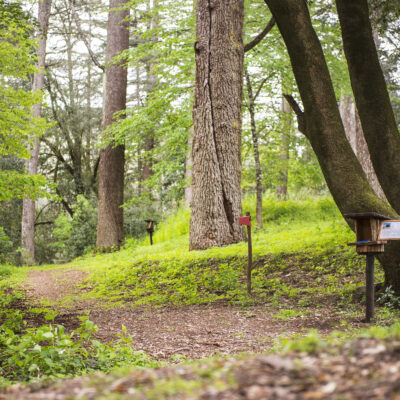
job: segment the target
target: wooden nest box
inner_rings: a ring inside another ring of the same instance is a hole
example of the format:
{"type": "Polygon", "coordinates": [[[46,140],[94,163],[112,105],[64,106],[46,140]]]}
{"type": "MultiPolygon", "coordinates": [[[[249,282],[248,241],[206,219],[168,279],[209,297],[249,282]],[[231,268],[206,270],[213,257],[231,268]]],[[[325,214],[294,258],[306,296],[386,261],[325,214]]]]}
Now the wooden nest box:
{"type": "Polygon", "coordinates": [[[356,243],[348,243],[348,245],[354,245],[358,254],[365,254],[384,253],[384,245],[388,242],[384,240],[380,240],[379,236],[381,230],[381,226],[384,220],[388,220],[391,218],[374,212],[369,212],[367,213],[361,213],[345,214],[343,217],[353,219],[355,222],[356,243]]]}
{"type": "Polygon", "coordinates": [[[154,232],[154,221],[152,220],[145,220],[145,221],[147,224],[146,228],[147,232],[152,233],[154,232]]]}

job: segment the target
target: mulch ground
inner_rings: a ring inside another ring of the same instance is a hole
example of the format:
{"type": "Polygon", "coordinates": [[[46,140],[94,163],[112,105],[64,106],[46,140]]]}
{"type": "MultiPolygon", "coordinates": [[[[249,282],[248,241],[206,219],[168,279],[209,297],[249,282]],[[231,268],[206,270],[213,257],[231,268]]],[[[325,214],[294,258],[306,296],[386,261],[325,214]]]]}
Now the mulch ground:
{"type": "MultiPolygon", "coordinates": [[[[55,322],[63,325],[68,329],[75,329],[79,324],[78,316],[87,315],[100,328],[96,337],[105,342],[115,340],[117,334],[121,333],[122,324],[126,327],[128,333],[132,336],[134,345],[137,350],[142,350],[157,360],[165,361],[178,354],[193,359],[198,359],[217,354],[235,354],[243,352],[260,353],[269,349],[276,339],[281,336],[288,336],[314,328],[325,334],[340,327],[340,316],[333,314],[330,308],[316,308],[312,313],[284,320],[273,318],[277,311],[269,306],[255,306],[246,309],[222,303],[195,306],[133,307],[126,305],[122,307],[103,307],[100,302],[77,300],[80,289],[77,285],[88,275],[84,271],[63,268],[58,270],[30,271],[25,287],[28,298],[33,303],[45,300],[56,305],[67,296],[67,307],[60,307],[55,322]]],[[[364,325],[357,321],[351,321],[353,328],[364,325]]],[[[45,323],[38,320],[31,320],[30,325],[45,323]]]]}

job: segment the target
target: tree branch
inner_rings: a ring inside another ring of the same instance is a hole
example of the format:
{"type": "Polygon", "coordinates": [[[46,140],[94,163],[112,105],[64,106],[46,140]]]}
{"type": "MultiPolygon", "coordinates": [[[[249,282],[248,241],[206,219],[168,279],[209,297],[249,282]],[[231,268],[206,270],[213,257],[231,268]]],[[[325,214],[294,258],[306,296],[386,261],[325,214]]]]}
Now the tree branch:
{"type": "Polygon", "coordinates": [[[54,221],[45,221],[43,222],[35,222],[35,227],[41,225],[53,225],[54,223],[54,221]]]}
{"type": "Polygon", "coordinates": [[[74,214],[73,210],[62,196],[58,188],[56,188],[56,194],[61,198],[61,202],[63,206],[68,213],[71,217],[72,218],[74,214]]]}
{"type": "Polygon", "coordinates": [[[292,95],[287,94],[283,94],[284,97],[287,102],[296,115],[297,116],[298,126],[299,131],[303,133],[306,137],[309,137],[308,134],[306,127],[306,123],[304,115],[304,113],[301,109],[300,105],[297,102],[293,97],[292,95]]]}
{"type": "Polygon", "coordinates": [[[262,80],[262,81],[258,89],[257,90],[256,95],[255,93],[253,100],[254,98],[254,102],[257,99],[264,85],[267,81],[268,80],[269,80],[274,73],[272,73],[270,74],[262,80]]]}
{"type": "Polygon", "coordinates": [[[57,146],[52,144],[51,142],[44,137],[41,137],[41,141],[45,143],[50,149],[53,153],[56,158],[65,166],[65,168],[70,174],[72,176],[74,175],[74,171],[73,167],[70,166],[63,156],[61,152],[57,146]]]}
{"type": "Polygon", "coordinates": [[[244,46],[244,52],[247,52],[253,48],[271,31],[275,24],[275,20],[274,17],[272,17],[262,32],[259,34],[251,41],[244,46]]]}
{"type": "Polygon", "coordinates": [[[85,35],[82,29],[79,17],[77,13],[74,5],[74,1],[72,0],[70,3],[71,10],[78,32],[80,37],[84,43],[94,64],[104,72],[105,70],[105,66],[100,63],[91,48],[90,44],[85,35]]]}

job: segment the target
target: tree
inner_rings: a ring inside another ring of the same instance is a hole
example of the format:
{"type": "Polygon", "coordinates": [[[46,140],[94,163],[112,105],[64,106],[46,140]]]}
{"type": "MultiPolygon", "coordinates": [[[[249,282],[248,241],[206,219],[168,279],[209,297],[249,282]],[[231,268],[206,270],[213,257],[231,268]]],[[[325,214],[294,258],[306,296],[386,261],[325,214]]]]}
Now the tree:
{"type": "Polygon", "coordinates": [[[388,200],[395,209],[400,213],[400,186],[394,183],[400,181],[400,137],[390,99],[382,70],[379,61],[376,49],[370,20],[367,0],[337,0],[336,2],[342,31],[344,49],[348,64],[353,91],[362,126],[376,174],[388,200]]]}
{"type": "MultiPolygon", "coordinates": [[[[124,240],[123,220],[124,182],[124,145],[112,143],[100,151],[98,204],[97,247],[105,249],[119,248],[124,240]]],[[[128,23],[129,9],[125,7],[127,0],[110,0],[107,30],[106,65],[106,80],[103,112],[102,129],[104,130],[113,123],[116,113],[126,110],[127,71],[123,60],[113,64],[113,59],[129,48],[129,36],[128,23]]]]}
{"type": "MultiPolygon", "coordinates": [[[[27,16],[18,4],[10,4],[0,1],[0,137],[0,156],[3,160],[6,156],[12,159],[26,159],[31,157],[27,147],[33,144],[33,137],[40,136],[46,128],[46,124],[43,119],[32,114],[32,108],[41,101],[42,92],[31,92],[26,89],[30,74],[37,72],[34,55],[35,42],[29,36],[30,30],[33,28],[27,16]]],[[[42,176],[26,174],[18,168],[13,167],[0,170],[0,201],[5,201],[17,198],[21,199],[27,196],[34,200],[41,195],[45,195],[44,186],[46,182],[42,176]]]]}
{"type": "MultiPolygon", "coordinates": [[[[44,87],[44,75],[46,52],[47,35],[51,6],[51,0],[40,0],[38,6],[39,38],[39,45],[37,53],[38,57],[38,70],[34,75],[32,91],[41,91],[44,87]]],[[[35,247],[34,243],[35,235],[34,231],[35,215],[35,202],[30,199],[23,199],[23,208],[21,232],[21,245],[23,250],[21,254],[23,264],[31,265],[35,263],[35,247]]],[[[37,136],[33,138],[33,144],[31,148],[31,158],[26,163],[26,170],[28,174],[37,174],[38,169],[39,149],[39,139],[37,136]]],[[[32,113],[34,117],[40,117],[42,112],[42,102],[34,105],[32,113]]]]}
{"type": "Polygon", "coordinates": [[[82,194],[88,198],[97,196],[97,173],[99,161],[98,150],[95,142],[100,133],[101,115],[101,108],[96,104],[102,96],[103,70],[102,59],[98,56],[99,48],[92,48],[92,29],[102,33],[98,20],[92,20],[92,13],[96,14],[96,4],[86,2],[74,5],[71,1],[65,0],[53,4],[55,13],[50,26],[53,39],[48,50],[47,64],[48,64],[45,83],[49,99],[49,107],[44,110],[48,119],[55,122],[41,139],[42,148],[40,161],[42,171],[48,175],[57,185],[57,193],[65,210],[72,216],[74,206],[77,200],[77,196],[82,194]],[[82,41],[86,46],[82,47],[82,41]]]}
{"type": "MultiPolygon", "coordinates": [[[[329,188],[336,203],[342,213],[375,211],[389,216],[396,217],[396,212],[385,202],[380,199],[372,189],[345,136],[343,125],[340,116],[332,84],[320,43],[312,25],[306,2],[291,0],[268,0],[268,4],[277,21],[278,26],[286,44],[304,107],[304,112],[290,95],[286,97],[297,115],[299,128],[308,138],[317,156],[329,188]]],[[[399,253],[397,244],[391,244],[380,258],[385,274],[385,285],[391,285],[396,292],[400,293],[399,253]]]]}
{"type": "Polygon", "coordinates": [[[225,245],[243,240],[243,231],[237,222],[241,212],[241,112],[243,61],[243,42],[242,38],[243,20],[243,0],[230,0],[224,3],[207,0],[198,0],[197,5],[197,39],[195,44],[196,70],[195,98],[193,110],[194,131],[192,153],[193,162],[192,171],[192,201],[190,231],[190,249],[192,250],[225,245]]]}

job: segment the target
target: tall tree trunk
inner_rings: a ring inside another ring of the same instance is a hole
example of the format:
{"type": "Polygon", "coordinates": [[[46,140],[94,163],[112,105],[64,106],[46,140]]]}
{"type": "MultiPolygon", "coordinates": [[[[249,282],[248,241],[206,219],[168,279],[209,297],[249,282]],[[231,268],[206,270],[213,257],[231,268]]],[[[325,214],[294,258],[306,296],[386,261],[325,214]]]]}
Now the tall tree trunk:
{"type": "Polygon", "coordinates": [[[245,73],[247,93],[249,101],[248,107],[250,116],[251,130],[253,146],[253,152],[255,164],[256,180],[256,220],[258,228],[261,229],[262,227],[262,175],[260,159],[259,152],[259,140],[258,133],[256,128],[255,105],[255,101],[257,96],[253,93],[253,89],[249,73],[246,68],[245,73]]]}
{"type": "Polygon", "coordinates": [[[277,187],[277,197],[286,201],[288,189],[289,158],[290,135],[292,128],[292,111],[284,96],[282,96],[281,105],[281,114],[282,128],[280,136],[280,152],[279,156],[280,160],[279,181],[279,185],[277,187]]]}
{"type": "Polygon", "coordinates": [[[193,193],[190,229],[190,249],[204,249],[214,246],[220,246],[241,241],[244,236],[238,221],[241,211],[241,111],[243,60],[243,0],[228,0],[221,2],[210,0],[198,0],[196,8],[197,20],[197,40],[195,44],[196,70],[196,84],[193,114],[194,128],[192,155],[193,159],[192,178],[192,187],[193,193]]]}
{"type": "MultiPolygon", "coordinates": [[[[104,249],[118,249],[124,240],[123,221],[123,211],[122,207],[124,190],[124,146],[111,144],[107,148],[100,151],[98,203],[97,247],[104,249]]],[[[126,20],[129,15],[129,9],[114,11],[126,4],[128,0],[110,0],[110,9],[108,18],[107,33],[105,101],[103,111],[102,129],[113,123],[113,114],[126,109],[127,69],[121,64],[110,64],[113,58],[129,47],[129,24],[126,20]]]]}
{"type": "MultiPolygon", "coordinates": [[[[309,139],[318,159],[329,188],[340,211],[344,213],[373,211],[394,217],[398,217],[394,210],[377,196],[371,187],[346,138],[329,73],[320,43],[312,26],[307,6],[305,1],[291,0],[266,0],[276,20],[288,50],[297,83],[305,109],[303,113],[292,98],[290,104],[297,114],[300,129],[309,139]]],[[[385,271],[385,284],[392,286],[396,293],[400,295],[400,244],[396,242],[386,246],[384,254],[378,257],[385,271]]]]}
{"type": "MultiPolygon", "coordinates": [[[[38,9],[39,33],[38,64],[39,71],[34,74],[33,86],[32,90],[36,91],[44,89],[44,75],[46,52],[46,46],[49,21],[51,6],[51,0],[39,0],[38,9]]],[[[35,218],[35,201],[28,199],[23,199],[23,210],[21,230],[21,246],[23,250],[21,254],[23,264],[30,265],[35,263],[35,248],[34,244],[35,234],[34,230],[35,218]]],[[[28,174],[37,174],[38,169],[39,147],[39,139],[35,138],[31,152],[31,157],[26,163],[25,167],[28,174]]],[[[33,117],[40,117],[42,113],[42,103],[34,105],[32,112],[33,117]]]]}
{"type": "Polygon", "coordinates": [[[348,65],[354,95],[362,126],[375,171],[387,198],[396,211],[400,213],[400,152],[400,138],[383,73],[379,61],[375,45],[374,38],[369,16],[368,4],[367,0],[336,0],[342,32],[344,49],[348,65]]]}
{"type": "Polygon", "coordinates": [[[351,96],[345,96],[340,99],[339,108],[345,130],[346,136],[353,150],[365,173],[369,182],[377,195],[383,200],[387,200],[379,182],[372,164],[367,144],[365,140],[358,112],[355,104],[351,96]]]}

